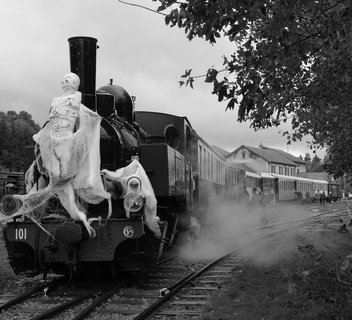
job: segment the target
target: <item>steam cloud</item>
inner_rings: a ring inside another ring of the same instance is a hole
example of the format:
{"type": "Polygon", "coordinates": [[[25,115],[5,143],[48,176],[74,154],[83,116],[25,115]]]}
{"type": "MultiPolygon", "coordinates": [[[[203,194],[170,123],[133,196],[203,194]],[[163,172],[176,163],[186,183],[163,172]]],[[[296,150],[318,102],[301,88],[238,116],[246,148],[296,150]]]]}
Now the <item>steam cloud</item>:
{"type": "Polygon", "coordinates": [[[213,205],[205,211],[201,217],[201,230],[197,240],[184,245],[181,250],[181,255],[188,260],[215,259],[226,253],[236,249],[241,257],[248,259],[256,264],[265,265],[270,265],[283,258],[289,253],[297,250],[297,242],[302,238],[309,238],[310,234],[308,229],[298,226],[296,222],[306,218],[312,217],[313,212],[304,206],[296,204],[278,204],[274,205],[270,204],[263,205],[247,203],[221,203],[212,199],[213,205]],[[269,242],[265,239],[257,240],[262,235],[275,232],[271,238],[269,242]]]}

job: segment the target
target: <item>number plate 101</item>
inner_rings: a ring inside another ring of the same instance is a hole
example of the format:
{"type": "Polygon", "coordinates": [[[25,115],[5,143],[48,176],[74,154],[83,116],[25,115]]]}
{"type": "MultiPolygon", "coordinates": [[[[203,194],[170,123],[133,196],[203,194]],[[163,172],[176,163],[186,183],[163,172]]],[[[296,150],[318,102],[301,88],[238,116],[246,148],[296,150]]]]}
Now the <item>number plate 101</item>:
{"type": "Polygon", "coordinates": [[[16,228],[15,231],[15,240],[27,240],[27,229],[25,228],[16,228]]]}

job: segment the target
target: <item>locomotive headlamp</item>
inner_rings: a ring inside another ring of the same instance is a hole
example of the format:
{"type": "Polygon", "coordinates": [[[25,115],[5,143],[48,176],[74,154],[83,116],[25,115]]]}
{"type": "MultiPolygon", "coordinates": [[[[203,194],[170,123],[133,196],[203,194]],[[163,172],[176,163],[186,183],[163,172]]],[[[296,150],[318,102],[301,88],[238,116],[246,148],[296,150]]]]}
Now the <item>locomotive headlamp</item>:
{"type": "Polygon", "coordinates": [[[142,208],[145,203],[145,199],[140,193],[134,192],[130,192],[124,197],[124,201],[123,201],[126,212],[137,212],[142,209],[142,208]]]}
{"type": "Polygon", "coordinates": [[[0,201],[0,211],[5,215],[10,216],[14,214],[21,208],[22,204],[22,202],[18,199],[10,195],[6,195],[2,197],[0,201]]]}
{"type": "Polygon", "coordinates": [[[136,192],[140,191],[141,187],[141,182],[139,178],[137,177],[130,177],[127,183],[127,193],[131,190],[132,190],[136,192]]]}

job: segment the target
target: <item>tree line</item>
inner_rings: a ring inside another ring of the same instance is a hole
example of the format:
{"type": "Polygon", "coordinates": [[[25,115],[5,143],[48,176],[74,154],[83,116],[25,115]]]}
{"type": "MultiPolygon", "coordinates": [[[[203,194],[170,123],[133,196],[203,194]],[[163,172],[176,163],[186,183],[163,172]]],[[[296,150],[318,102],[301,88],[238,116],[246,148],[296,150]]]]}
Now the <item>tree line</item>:
{"type": "Polygon", "coordinates": [[[34,142],[32,136],[40,130],[40,126],[34,121],[29,113],[25,111],[21,111],[17,114],[14,110],[5,112],[0,112],[0,171],[18,171],[25,172],[28,168],[33,159],[33,150],[34,142]]]}
{"type": "Polygon", "coordinates": [[[308,153],[306,153],[304,157],[300,156],[305,162],[306,160],[306,171],[309,172],[324,172],[324,166],[323,159],[322,159],[318,156],[315,153],[313,157],[308,153]]]}

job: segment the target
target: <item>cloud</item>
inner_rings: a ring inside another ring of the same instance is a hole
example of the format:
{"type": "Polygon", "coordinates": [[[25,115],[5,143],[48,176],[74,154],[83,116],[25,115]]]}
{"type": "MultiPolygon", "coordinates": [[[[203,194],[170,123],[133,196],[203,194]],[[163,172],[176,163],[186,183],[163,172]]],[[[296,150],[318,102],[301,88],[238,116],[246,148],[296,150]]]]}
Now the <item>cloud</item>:
{"type": "MultiPolygon", "coordinates": [[[[166,27],[163,16],[139,8],[123,5],[117,1],[105,0],[64,0],[58,1],[36,0],[2,0],[0,4],[0,24],[3,46],[0,55],[2,66],[0,81],[0,107],[1,111],[12,110],[27,110],[41,126],[46,121],[52,97],[61,94],[60,81],[63,75],[69,71],[69,57],[68,38],[74,36],[89,36],[97,38],[99,47],[97,54],[97,88],[108,83],[110,78],[114,78],[114,83],[122,86],[132,95],[137,96],[137,109],[172,113],[187,117],[196,131],[210,143],[232,151],[242,144],[257,145],[261,142],[268,145],[286,150],[286,140],[278,134],[277,129],[256,133],[248,125],[236,123],[236,112],[224,112],[226,105],[218,103],[216,97],[210,94],[212,88],[201,79],[195,83],[195,89],[179,88],[178,81],[186,69],[192,68],[194,75],[204,74],[209,67],[221,68],[223,54],[227,55],[234,50],[233,44],[221,39],[217,45],[212,46],[201,39],[188,40],[182,29],[166,27]]],[[[138,3],[156,8],[154,1],[135,1],[138,3]]],[[[304,154],[306,144],[302,143],[297,148],[304,154]]]]}

